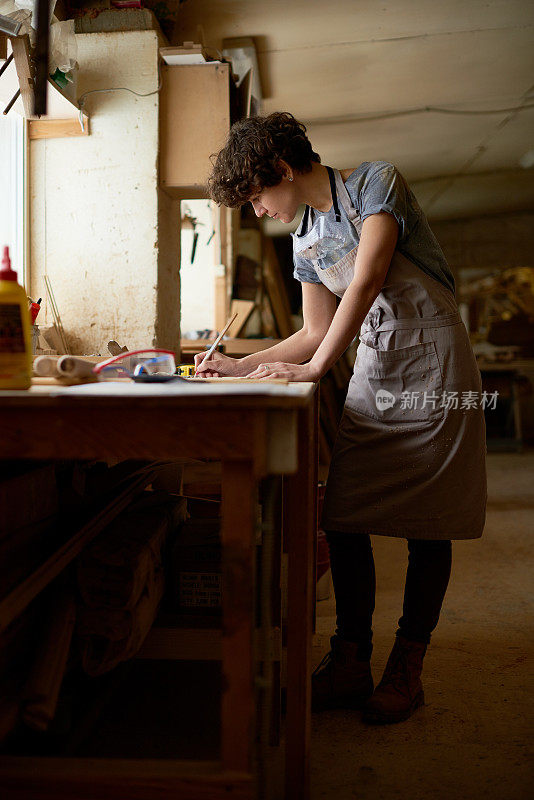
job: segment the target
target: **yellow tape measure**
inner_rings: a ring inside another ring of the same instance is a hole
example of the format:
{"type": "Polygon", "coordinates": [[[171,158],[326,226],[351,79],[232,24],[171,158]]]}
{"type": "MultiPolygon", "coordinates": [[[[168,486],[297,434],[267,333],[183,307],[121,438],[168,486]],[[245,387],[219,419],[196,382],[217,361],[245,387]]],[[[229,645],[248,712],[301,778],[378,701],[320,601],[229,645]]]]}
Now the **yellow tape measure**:
{"type": "Polygon", "coordinates": [[[176,370],[176,374],[182,377],[195,377],[195,366],[191,364],[182,364],[177,366],[176,370]]]}

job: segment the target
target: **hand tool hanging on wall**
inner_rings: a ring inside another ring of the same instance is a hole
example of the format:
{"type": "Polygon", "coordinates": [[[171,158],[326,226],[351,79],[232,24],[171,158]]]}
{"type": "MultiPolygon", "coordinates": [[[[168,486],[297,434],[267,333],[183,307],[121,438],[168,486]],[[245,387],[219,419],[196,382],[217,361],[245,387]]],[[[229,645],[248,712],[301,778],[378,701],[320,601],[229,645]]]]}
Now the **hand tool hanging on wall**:
{"type": "Polygon", "coordinates": [[[196,250],[198,239],[199,234],[196,231],[194,225],[193,238],[192,248],[191,255],[191,265],[194,261],[196,250]]]}
{"type": "MultiPolygon", "coordinates": [[[[182,220],[182,228],[191,228],[193,232],[193,239],[190,259],[190,263],[193,264],[195,257],[196,251],[199,235],[196,230],[199,225],[203,225],[204,223],[199,222],[191,213],[188,208],[183,215],[182,220]]],[[[210,242],[212,237],[210,237],[210,242]]]]}

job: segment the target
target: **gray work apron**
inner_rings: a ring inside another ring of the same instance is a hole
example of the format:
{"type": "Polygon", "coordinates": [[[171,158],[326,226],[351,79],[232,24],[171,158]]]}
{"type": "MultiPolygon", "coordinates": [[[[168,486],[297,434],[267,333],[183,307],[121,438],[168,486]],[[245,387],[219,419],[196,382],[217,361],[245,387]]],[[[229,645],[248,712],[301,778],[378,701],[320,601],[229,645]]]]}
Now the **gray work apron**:
{"type": "MultiPolygon", "coordinates": [[[[362,324],[355,364],[334,449],[326,489],[322,526],[326,530],[427,539],[468,539],[482,536],[486,505],[486,445],[480,375],[465,326],[460,318],[454,295],[437,280],[429,276],[396,249],[382,288],[362,324]]],[[[357,251],[356,247],[328,269],[315,268],[322,284],[341,298],[353,278],[357,251]]],[[[353,206],[340,174],[336,169],[334,183],[346,213],[359,234],[362,222],[353,206]]]]}

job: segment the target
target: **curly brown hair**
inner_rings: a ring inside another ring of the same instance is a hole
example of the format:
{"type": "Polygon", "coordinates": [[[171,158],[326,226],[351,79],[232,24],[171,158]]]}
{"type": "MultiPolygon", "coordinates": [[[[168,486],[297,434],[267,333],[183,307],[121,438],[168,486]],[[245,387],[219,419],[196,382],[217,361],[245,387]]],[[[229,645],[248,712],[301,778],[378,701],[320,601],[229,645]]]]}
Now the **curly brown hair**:
{"type": "Polygon", "coordinates": [[[297,172],[306,173],[312,169],[312,162],[320,162],[320,156],[313,151],[311,144],[306,135],[306,127],[288,112],[275,112],[267,116],[250,117],[236,122],[231,128],[224,148],[217,154],[211,156],[213,168],[207,184],[210,196],[216,203],[232,208],[237,208],[245,204],[255,194],[264,188],[274,186],[280,183],[282,178],[281,158],[297,172]]]}

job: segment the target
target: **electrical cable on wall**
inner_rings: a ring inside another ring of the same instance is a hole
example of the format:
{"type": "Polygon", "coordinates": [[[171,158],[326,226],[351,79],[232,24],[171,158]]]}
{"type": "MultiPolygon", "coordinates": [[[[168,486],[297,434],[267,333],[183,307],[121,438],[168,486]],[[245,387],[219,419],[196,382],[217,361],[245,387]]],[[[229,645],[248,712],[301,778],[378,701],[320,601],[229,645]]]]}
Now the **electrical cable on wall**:
{"type": "Polygon", "coordinates": [[[534,103],[518,106],[495,109],[472,110],[466,109],[448,109],[440,107],[426,106],[418,108],[389,112],[373,115],[349,115],[341,117],[337,117],[313,119],[305,120],[308,125],[323,125],[330,124],[373,121],[423,113],[433,113],[453,115],[486,115],[519,112],[527,109],[534,108],[534,103]]]}
{"type": "Polygon", "coordinates": [[[162,78],[160,64],[158,61],[158,85],[157,89],[146,93],[141,93],[126,87],[114,87],[102,89],[89,90],[89,91],[83,93],[78,100],[79,110],[79,119],[82,132],[84,132],[83,111],[85,103],[85,98],[89,95],[96,93],[102,93],[118,91],[127,91],[138,97],[147,97],[160,93],[162,86],[162,78]]]}

